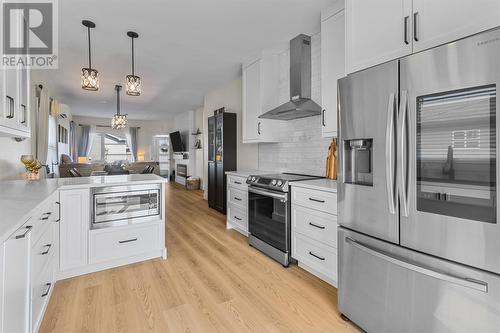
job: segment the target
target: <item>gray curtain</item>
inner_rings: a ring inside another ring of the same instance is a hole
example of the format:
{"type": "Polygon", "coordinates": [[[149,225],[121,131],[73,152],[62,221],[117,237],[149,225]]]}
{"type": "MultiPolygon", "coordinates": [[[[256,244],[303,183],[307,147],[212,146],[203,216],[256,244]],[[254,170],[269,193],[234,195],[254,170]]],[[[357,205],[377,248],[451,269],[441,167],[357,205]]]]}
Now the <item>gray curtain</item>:
{"type": "Polygon", "coordinates": [[[81,125],[80,128],[81,129],[80,134],[78,149],[78,156],[81,157],[88,157],[90,154],[90,152],[92,144],[93,137],[95,132],[95,128],[93,126],[87,125],[81,125]]]}
{"type": "Polygon", "coordinates": [[[77,124],[73,121],[70,122],[69,144],[69,150],[70,156],[73,161],[73,162],[77,162],[78,157],[77,136],[77,124]]]}
{"type": "Polygon", "coordinates": [[[138,149],[137,144],[137,139],[138,127],[129,127],[128,133],[126,133],[126,137],[127,143],[129,147],[133,157],[133,162],[137,161],[137,153],[138,149]]]}

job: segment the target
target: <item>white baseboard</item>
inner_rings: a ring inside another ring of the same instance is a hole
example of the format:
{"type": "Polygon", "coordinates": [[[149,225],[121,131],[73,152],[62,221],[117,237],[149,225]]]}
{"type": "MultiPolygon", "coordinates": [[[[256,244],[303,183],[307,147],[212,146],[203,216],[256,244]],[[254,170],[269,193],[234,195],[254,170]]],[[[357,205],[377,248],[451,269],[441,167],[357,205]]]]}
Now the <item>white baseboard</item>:
{"type": "Polygon", "coordinates": [[[316,270],[300,262],[298,262],[298,266],[303,269],[314,275],[324,281],[333,286],[337,288],[337,281],[316,270]]]}
{"type": "Polygon", "coordinates": [[[165,247],[164,249],[154,251],[130,257],[118,259],[100,263],[90,264],[84,266],[60,272],[58,272],[56,280],[60,280],[104,270],[126,265],[143,261],[157,258],[161,258],[166,259],[167,255],[167,251],[165,247]]]}

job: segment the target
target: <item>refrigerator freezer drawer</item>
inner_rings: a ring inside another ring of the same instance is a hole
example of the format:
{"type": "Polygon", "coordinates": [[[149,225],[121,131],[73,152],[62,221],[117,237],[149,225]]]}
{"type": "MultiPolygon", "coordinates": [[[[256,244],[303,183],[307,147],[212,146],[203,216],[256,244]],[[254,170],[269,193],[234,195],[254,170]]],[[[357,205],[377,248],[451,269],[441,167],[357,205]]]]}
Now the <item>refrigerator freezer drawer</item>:
{"type": "Polygon", "coordinates": [[[340,227],[338,234],[339,254],[339,308],[342,313],[368,332],[486,332],[497,332],[500,325],[500,276],[419,253],[360,234],[340,227]]]}

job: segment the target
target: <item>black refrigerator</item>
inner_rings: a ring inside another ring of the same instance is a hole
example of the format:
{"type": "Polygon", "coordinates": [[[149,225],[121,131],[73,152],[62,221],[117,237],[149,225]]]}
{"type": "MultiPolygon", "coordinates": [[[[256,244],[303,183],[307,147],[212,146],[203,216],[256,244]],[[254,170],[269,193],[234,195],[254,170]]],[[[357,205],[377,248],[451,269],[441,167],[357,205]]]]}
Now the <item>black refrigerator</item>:
{"type": "Polygon", "coordinates": [[[237,164],[237,143],[236,114],[234,113],[220,112],[208,119],[208,201],[209,207],[215,209],[224,214],[226,213],[226,177],[225,173],[228,171],[235,171],[237,164]]]}

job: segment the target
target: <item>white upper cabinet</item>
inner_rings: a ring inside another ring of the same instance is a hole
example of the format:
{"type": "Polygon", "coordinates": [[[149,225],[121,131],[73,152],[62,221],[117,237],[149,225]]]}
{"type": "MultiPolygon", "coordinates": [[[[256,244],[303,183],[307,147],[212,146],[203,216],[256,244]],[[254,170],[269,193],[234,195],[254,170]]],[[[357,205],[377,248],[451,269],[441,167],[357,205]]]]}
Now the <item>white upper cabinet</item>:
{"type": "Polygon", "coordinates": [[[347,72],[351,73],[416,52],[454,41],[486,30],[500,26],[500,0],[492,0],[461,1],[455,0],[364,0],[346,0],[346,50],[347,72]]]}
{"type": "Polygon", "coordinates": [[[346,0],[346,41],[347,71],[350,73],[378,64],[410,54],[412,51],[412,0],[346,0]]]}
{"type": "Polygon", "coordinates": [[[323,112],[322,115],[322,137],[337,137],[337,80],[345,76],[345,13],[343,4],[339,1],[339,4],[322,12],[321,29],[321,91],[323,112]]]}
{"type": "Polygon", "coordinates": [[[243,89],[242,96],[243,110],[242,115],[243,122],[242,126],[243,130],[243,143],[275,142],[277,130],[272,125],[275,121],[257,118],[262,114],[276,106],[278,101],[275,93],[277,85],[277,80],[276,76],[277,68],[275,57],[268,58],[260,58],[249,64],[243,66],[242,89],[243,89]]]}
{"type": "MultiPolygon", "coordinates": [[[[30,137],[29,110],[29,100],[30,96],[29,85],[29,69],[19,67],[17,68],[4,69],[0,68],[0,136],[19,137],[30,137]]],[[[20,25],[17,30],[10,35],[18,38],[22,38],[21,30],[24,29],[20,25]]],[[[3,54],[3,45],[0,45],[0,54],[3,54]]],[[[3,27],[0,26],[0,34],[2,34],[3,27]]],[[[0,8],[0,18],[2,15],[2,8],[0,8]]],[[[22,19],[17,21],[24,22],[22,19]]]]}
{"type": "Polygon", "coordinates": [[[472,1],[442,0],[413,0],[413,17],[415,30],[413,34],[413,50],[416,52],[426,49],[484,31],[495,27],[500,26],[500,0],[476,0],[472,1]]]}
{"type": "Polygon", "coordinates": [[[261,98],[260,93],[260,59],[243,69],[243,80],[242,85],[243,89],[243,93],[242,97],[243,101],[243,142],[245,143],[259,140],[258,116],[260,115],[260,102],[261,98]]]}

